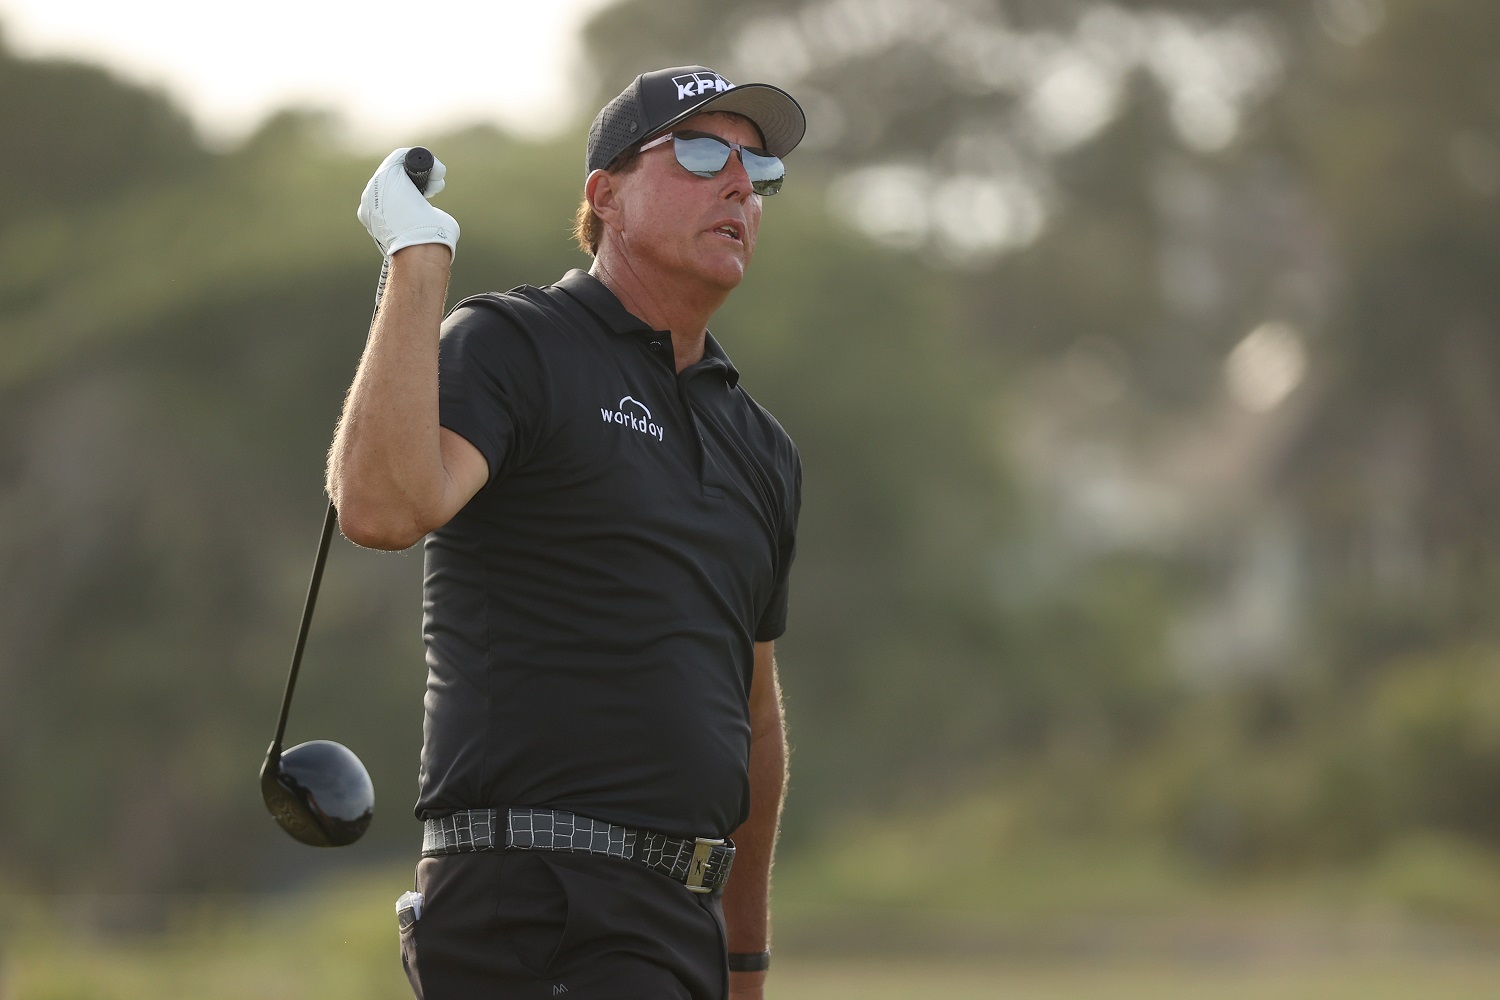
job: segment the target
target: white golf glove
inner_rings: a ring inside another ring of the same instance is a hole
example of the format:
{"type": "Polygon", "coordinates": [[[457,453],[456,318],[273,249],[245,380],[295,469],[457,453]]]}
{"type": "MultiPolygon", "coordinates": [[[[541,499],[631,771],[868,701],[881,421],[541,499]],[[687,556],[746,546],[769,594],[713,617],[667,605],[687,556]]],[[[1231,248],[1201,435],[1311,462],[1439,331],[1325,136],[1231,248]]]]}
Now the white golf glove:
{"type": "Polygon", "coordinates": [[[405,173],[403,163],[409,148],[398,148],[385,158],[367,184],[361,196],[357,216],[386,256],[409,246],[427,243],[443,243],[456,255],[456,246],[460,233],[458,224],[452,216],[427,201],[445,187],[446,166],[435,158],[425,193],[420,192],[405,173]]]}

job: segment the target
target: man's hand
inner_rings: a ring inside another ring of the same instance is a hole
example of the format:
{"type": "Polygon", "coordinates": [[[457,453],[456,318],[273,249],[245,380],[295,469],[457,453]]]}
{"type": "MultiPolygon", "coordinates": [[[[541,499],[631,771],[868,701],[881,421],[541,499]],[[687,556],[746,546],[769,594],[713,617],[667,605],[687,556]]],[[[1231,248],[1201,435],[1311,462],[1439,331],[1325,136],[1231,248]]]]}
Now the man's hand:
{"type": "Polygon", "coordinates": [[[431,205],[427,200],[443,189],[446,166],[435,158],[425,193],[419,191],[405,173],[403,164],[408,148],[399,148],[392,152],[377,169],[362,193],[357,216],[385,255],[389,256],[406,247],[425,243],[441,243],[456,255],[456,245],[460,232],[458,224],[451,215],[431,205]]]}

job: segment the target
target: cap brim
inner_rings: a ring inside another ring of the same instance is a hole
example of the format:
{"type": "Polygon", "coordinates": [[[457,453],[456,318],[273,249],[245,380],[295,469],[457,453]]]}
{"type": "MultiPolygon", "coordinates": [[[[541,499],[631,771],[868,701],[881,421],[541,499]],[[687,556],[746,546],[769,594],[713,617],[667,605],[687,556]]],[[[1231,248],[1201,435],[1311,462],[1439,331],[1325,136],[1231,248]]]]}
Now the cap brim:
{"type": "Polygon", "coordinates": [[[731,112],[743,115],[754,123],[761,132],[765,150],[778,157],[785,157],[801,142],[806,130],[805,116],[799,104],[787,92],[768,84],[746,84],[726,90],[678,115],[654,130],[652,135],[659,135],[686,119],[699,114],[718,112],[731,112]]]}

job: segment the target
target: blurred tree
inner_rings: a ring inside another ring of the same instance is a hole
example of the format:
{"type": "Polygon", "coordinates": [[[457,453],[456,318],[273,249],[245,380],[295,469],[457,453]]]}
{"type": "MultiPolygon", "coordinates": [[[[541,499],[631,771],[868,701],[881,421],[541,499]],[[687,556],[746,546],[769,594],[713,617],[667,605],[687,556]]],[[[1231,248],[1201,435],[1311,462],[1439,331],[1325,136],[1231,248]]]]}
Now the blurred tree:
{"type": "Polygon", "coordinates": [[[202,171],[212,161],[185,114],[162,93],[126,84],[102,69],[72,61],[20,59],[7,48],[0,33],[0,125],[6,136],[7,155],[0,159],[0,232],[20,220],[67,206],[103,204],[127,191],[173,184],[202,171]]]}
{"type": "MultiPolygon", "coordinates": [[[[1500,452],[1500,198],[1500,60],[1487,41],[1500,26],[1500,11],[1482,4],[1393,2],[1375,6],[1384,17],[1352,39],[1336,21],[1310,50],[1276,109],[1275,128],[1291,148],[1338,247],[1341,275],[1326,331],[1326,380],[1290,476],[1291,488],[1312,519],[1321,569],[1333,584],[1352,589],[1369,610],[1368,628],[1394,616],[1424,620],[1410,636],[1425,645],[1455,638],[1453,631],[1494,634],[1495,575],[1500,548],[1500,484],[1494,455],[1500,452]]],[[[1345,647],[1358,661],[1387,657],[1392,650],[1345,647]]],[[[1342,621],[1357,633],[1363,623],[1342,621]]]]}
{"type": "MultiPolygon", "coordinates": [[[[1055,831],[1152,831],[1209,865],[1255,869],[1373,856],[1400,837],[1432,829],[1493,844],[1495,627],[1497,347],[1500,66],[1487,47],[1500,14],[1454,0],[1090,4],[945,0],[787,0],[740,6],[633,0],[603,10],[588,30],[601,95],[611,96],[642,66],[698,62],[788,86],[808,107],[812,129],[768,215],[755,270],[714,325],[753,391],[802,445],[808,478],[793,627],[782,644],[796,755],[790,844],[839,810],[972,789],[978,775],[1019,776],[1035,823],[1055,831]]],[[[81,66],[21,60],[0,49],[0,117],[19,150],[54,150],[44,177],[13,156],[0,225],[0,509],[19,530],[0,540],[11,597],[0,613],[0,799],[19,820],[0,828],[0,855],[41,885],[235,885],[311,863],[261,815],[252,780],[273,716],[317,522],[321,458],[361,341],[376,261],[349,208],[371,165],[332,146],[329,121],[303,111],[278,115],[236,150],[209,154],[167,100],[81,66]]],[[[375,773],[382,819],[349,860],[409,853],[421,682],[416,558],[336,552],[293,730],[352,743],[375,773]]],[[[543,281],[585,261],[568,244],[581,134],[538,145],[479,128],[440,139],[454,179],[443,201],[466,225],[452,295],[543,281]]]]}
{"type": "MultiPolygon", "coordinates": [[[[172,184],[52,206],[0,234],[0,301],[0,509],[26,529],[0,541],[15,598],[0,610],[0,796],[20,819],[0,829],[0,858],[27,860],[5,876],[39,885],[120,889],[230,886],[292,875],[319,861],[281,836],[259,805],[253,776],[271,729],[318,520],[322,456],[359,351],[378,260],[349,210],[373,161],[338,152],[316,114],[278,114],[241,145],[172,184]]],[[[807,542],[799,557],[797,626],[783,646],[803,746],[820,748],[797,781],[810,806],[888,787],[896,777],[871,765],[982,745],[987,696],[957,714],[939,677],[971,677],[976,691],[993,685],[984,562],[1002,531],[1003,477],[973,403],[979,390],[936,271],[913,283],[911,263],[831,221],[813,183],[771,204],[755,273],[714,326],[745,373],[745,384],[781,417],[808,453],[807,542]],[[870,711],[911,722],[879,737],[865,725],[870,711]],[[841,746],[867,762],[853,781],[841,766],[841,746]]],[[[415,825],[408,817],[420,735],[419,559],[352,552],[334,552],[288,737],[341,739],[362,754],[380,790],[376,828],[339,861],[411,855],[415,825]]],[[[569,246],[568,225],[578,195],[580,135],[528,145],[486,128],[433,139],[453,173],[443,204],[466,223],[451,296],[551,279],[588,261],[569,246]]]]}

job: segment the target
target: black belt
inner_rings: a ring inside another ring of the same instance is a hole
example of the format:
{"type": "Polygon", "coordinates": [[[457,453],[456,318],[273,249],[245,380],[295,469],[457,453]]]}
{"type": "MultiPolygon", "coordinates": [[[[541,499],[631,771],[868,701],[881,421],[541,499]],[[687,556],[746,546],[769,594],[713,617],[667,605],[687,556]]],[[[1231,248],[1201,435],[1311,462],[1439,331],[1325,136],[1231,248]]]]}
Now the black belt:
{"type": "Polygon", "coordinates": [[[732,841],[706,838],[676,839],[648,831],[636,830],[560,810],[533,808],[506,809],[503,841],[496,835],[500,809],[463,810],[424,822],[422,857],[505,849],[566,851],[602,855],[635,861],[684,884],[691,892],[710,893],[727,882],[735,851],[732,841]]]}

